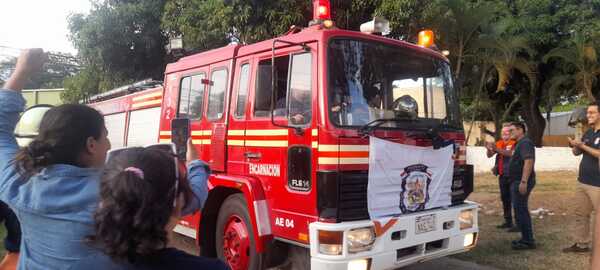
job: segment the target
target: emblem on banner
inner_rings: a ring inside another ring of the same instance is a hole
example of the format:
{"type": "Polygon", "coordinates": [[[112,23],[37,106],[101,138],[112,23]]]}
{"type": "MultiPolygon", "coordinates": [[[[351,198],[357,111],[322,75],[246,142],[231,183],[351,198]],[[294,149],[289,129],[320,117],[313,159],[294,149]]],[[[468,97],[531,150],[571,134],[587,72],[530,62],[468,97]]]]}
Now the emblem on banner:
{"type": "Polygon", "coordinates": [[[429,200],[429,187],[432,178],[427,166],[422,164],[417,164],[405,167],[401,175],[402,179],[402,190],[400,194],[400,201],[399,206],[402,212],[405,213],[420,211],[425,209],[425,205],[429,200]]]}

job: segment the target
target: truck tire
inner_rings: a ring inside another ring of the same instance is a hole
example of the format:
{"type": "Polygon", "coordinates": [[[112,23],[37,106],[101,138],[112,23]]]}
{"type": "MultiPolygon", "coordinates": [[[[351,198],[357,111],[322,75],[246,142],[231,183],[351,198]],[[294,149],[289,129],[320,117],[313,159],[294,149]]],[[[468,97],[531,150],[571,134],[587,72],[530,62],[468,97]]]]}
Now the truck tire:
{"type": "Polygon", "coordinates": [[[266,255],[257,253],[255,246],[256,240],[252,230],[252,225],[245,199],[243,194],[238,193],[229,196],[224,202],[220,209],[217,221],[216,234],[216,249],[218,257],[229,265],[232,270],[262,270],[266,255]]]}

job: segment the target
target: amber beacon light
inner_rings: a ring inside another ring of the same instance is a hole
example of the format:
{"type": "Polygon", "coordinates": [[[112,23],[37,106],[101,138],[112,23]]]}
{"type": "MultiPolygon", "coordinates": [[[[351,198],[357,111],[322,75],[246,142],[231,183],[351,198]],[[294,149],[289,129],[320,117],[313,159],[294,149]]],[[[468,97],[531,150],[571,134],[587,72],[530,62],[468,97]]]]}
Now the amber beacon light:
{"type": "Polygon", "coordinates": [[[428,48],[433,46],[434,44],[434,34],[432,30],[423,30],[418,33],[418,43],[416,43],[420,46],[428,48]]]}

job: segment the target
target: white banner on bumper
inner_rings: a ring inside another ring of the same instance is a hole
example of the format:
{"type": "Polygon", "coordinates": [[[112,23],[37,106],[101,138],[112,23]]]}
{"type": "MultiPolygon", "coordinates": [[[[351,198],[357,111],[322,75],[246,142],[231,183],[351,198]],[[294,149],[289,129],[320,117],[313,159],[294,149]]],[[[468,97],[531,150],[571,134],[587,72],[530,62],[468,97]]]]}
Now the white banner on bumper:
{"type": "Polygon", "coordinates": [[[420,147],[400,144],[370,136],[368,188],[368,211],[371,219],[394,216],[438,207],[451,205],[451,191],[454,161],[452,157],[454,149],[452,144],[443,148],[436,150],[431,147],[420,147]]]}

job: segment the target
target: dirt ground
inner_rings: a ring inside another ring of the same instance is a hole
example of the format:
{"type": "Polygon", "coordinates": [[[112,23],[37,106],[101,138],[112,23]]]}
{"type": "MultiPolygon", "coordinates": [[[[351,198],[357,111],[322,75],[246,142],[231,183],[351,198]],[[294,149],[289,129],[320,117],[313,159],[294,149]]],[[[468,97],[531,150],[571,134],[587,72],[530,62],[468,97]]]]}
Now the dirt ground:
{"type": "MultiPolygon", "coordinates": [[[[518,234],[505,232],[494,227],[502,222],[502,213],[497,183],[497,179],[490,175],[477,175],[475,182],[475,192],[468,198],[481,204],[479,220],[480,234],[478,245],[475,249],[467,253],[453,256],[458,259],[501,269],[519,270],[523,269],[542,270],[570,270],[589,269],[590,254],[564,254],[561,250],[572,243],[571,233],[574,229],[572,202],[577,181],[575,172],[539,172],[537,183],[530,200],[530,210],[541,208],[546,209],[551,212],[541,216],[534,216],[534,232],[538,245],[538,249],[533,251],[513,251],[510,247],[510,241],[519,238],[518,234]]],[[[195,253],[193,242],[183,242],[175,244],[181,248],[187,246],[189,252],[195,253]]],[[[4,237],[4,226],[0,226],[0,238],[4,237]]],[[[0,240],[0,256],[3,256],[4,250],[0,240]]]]}
{"type": "Polygon", "coordinates": [[[519,238],[519,234],[506,232],[496,228],[503,220],[498,188],[497,179],[491,175],[477,175],[475,179],[475,191],[468,199],[481,204],[479,224],[480,228],[480,235],[478,246],[471,252],[455,256],[457,258],[495,267],[499,269],[527,269],[554,270],[589,269],[590,253],[580,254],[564,254],[562,249],[572,244],[572,233],[574,229],[572,202],[577,181],[575,172],[539,172],[537,176],[537,183],[530,198],[530,211],[542,208],[549,211],[542,215],[532,215],[534,227],[534,235],[538,244],[538,249],[533,251],[513,251],[509,242],[519,238]]]}

